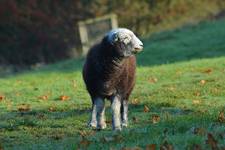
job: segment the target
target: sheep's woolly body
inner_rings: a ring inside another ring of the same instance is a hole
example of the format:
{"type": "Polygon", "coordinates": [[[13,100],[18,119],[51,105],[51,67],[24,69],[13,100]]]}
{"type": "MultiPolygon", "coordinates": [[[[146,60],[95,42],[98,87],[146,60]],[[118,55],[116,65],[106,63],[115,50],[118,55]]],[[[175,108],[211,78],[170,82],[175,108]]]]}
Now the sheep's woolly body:
{"type": "Polygon", "coordinates": [[[134,35],[132,31],[127,29],[121,28],[119,29],[113,30],[106,35],[101,42],[92,47],[89,52],[83,69],[83,77],[88,91],[92,99],[93,104],[92,109],[92,113],[90,125],[94,127],[105,128],[104,109],[104,99],[106,98],[111,100],[113,113],[113,129],[121,129],[120,116],[121,114],[122,122],[127,126],[127,111],[128,107],[127,102],[133,88],[135,84],[135,77],[136,59],[133,53],[136,53],[136,50],[141,50],[143,45],[141,41],[134,35]]]}

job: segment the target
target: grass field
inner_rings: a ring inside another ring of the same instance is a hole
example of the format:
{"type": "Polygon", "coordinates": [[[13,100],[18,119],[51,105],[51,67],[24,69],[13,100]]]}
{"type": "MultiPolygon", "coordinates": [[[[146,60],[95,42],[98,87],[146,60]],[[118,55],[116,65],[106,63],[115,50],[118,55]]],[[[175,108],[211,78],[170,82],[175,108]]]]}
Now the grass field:
{"type": "Polygon", "coordinates": [[[0,149],[8,150],[13,149],[19,150],[32,149],[83,149],[133,149],[160,148],[169,149],[173,148],[178,150],[185,149],[225,149],[225,118],[224,118],[225,106],[225,20],[216,20],[218,21],[204,22],[194,26],[188,26],[168,32],[159,33],[144,40],[145,50],[138,56],[137,83],[130,100],[129,127],[120,133],[111,131],[111,120],[110,105],[107,101],[107,129],[103,131],[96,131],[86,128],[86,124],[90,113],[90,100],[83,83],[81,76],[81,71],[83,59],[77,60],[70,60],[55,64],[31,71],[0,78],[0,149]]]}

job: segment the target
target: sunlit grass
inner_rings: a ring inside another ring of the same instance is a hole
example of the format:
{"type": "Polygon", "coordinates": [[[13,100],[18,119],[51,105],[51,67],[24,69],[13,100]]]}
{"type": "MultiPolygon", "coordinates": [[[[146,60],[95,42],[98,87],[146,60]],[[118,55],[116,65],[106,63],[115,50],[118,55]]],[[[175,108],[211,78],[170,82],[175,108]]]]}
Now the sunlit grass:
{"type": "Polygon", "coordinates": [[[218,116],[225,108],[225,43],[223,42],[225,38],[224,20],[211,23],[207,22],[194,27],[188,27],[156,35],[151,38],[145,40],[145,49],[143,53],[138,56],[137,83],[130,100],[129,123],[129,127],[120,133],[115,133],[111,131],[111,113],[108,101],[107,104],[107,116],[108,128],[104,131],[93,131],[87,128],[86,125],[90,112],[90,100],[82,80],[81,71],[83,59],[77,60],[71,60],[52,65],[36,70],[3,78],[0,79],[0,144],[3,149],[76,149],[80,147],[90,149],[107,149],[111,148],[118,149],[125,147],[139,147],[145,149],[146,145],[155,144],[158,149],[166,141],[176,149],[193,149],[194,145],[200,145],[202,149],[209,149],[210,147],[206,142],[208,133],[212,133],[220,148],[225,147],[224,136],[225,138],[225,131],[224,120],[218,116]],[[67,96],[68,98],[62,101],[60,96],[67,96]],[[144,107],[148,107],[150,111],[144,112],[144,107]],[[154,121],[155,115],[160,119],[154,121]],[[21,106],[26,107],[21,111],[21,106]]]}

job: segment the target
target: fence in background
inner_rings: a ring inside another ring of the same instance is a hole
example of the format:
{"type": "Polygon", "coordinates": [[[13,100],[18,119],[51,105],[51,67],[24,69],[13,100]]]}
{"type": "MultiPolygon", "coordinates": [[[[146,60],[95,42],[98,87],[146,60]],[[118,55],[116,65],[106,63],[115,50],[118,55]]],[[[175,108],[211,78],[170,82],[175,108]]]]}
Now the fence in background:
{"type": "Polygon", "coordinates": [[[117,28],[118,26],[117,16],[115,14],[112,14],[101,17],[92,19],[90,19],[84,21],[80,21],[78,24],[79,31],[81,43],[82,45],[82,55],[86,55],[90,47],[95,43],[101,40],[105,33],[112,29],[117,28]]]}

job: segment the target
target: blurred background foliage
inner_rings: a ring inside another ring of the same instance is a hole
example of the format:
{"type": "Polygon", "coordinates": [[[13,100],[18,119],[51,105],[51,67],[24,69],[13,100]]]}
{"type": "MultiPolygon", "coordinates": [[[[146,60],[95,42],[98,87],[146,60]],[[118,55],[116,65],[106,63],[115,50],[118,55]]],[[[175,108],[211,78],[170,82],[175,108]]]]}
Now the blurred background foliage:
{"type": "Polygon", "coordinates": [[[77,22],[85,19],[98,17],[106,14],[113,13],[118,15],[119,26],[129,28],[135,32],[141,37],[145,37],[149,36],[153,33],[178,27],[187,24],[194,24],[204,19],[212,19],[225,9],[225,0],[112,0],[57,0],[0,0],[0,65],[28,66],[40,63],[49,63],[68,58],[79,56],[80,43],[77,22]]]}

